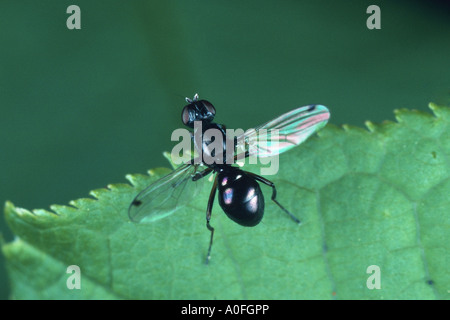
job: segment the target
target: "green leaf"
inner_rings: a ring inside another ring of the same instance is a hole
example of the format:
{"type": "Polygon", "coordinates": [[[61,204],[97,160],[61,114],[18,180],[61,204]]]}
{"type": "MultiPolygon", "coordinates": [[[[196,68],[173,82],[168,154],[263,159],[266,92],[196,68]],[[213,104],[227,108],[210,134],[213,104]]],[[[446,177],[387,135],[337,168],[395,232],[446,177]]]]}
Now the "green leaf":
{"type": "Polygon", "coordinates": [[[229,220],[215,202],[211,223],[216,228],[210,265],[204,264],[209,238],[205,223],[205,212],[211,181],[206,181],[200,197],[168,218],[147,224],[136,224],[128,220],[127,208],[138,191],[171,170],[165,169],[151,170],[150,176],[134,175],[127,177],[133,185],[118,184],[90,192],[95,199],[79,199],[66,206],[52,205],[52,211],[20,209],[7,202],[5,208],[6,218],[17,239],[2,246],[11,282],[12,298],[87,299],[133,298],[145,299],[448,299],[450,286],[448,267],[449,262],[450,156],[450,109],[430,104],[435,116],[421,112],[404,110],[396,111],[397,123],[389,122],[378,125],[367,123],[368,130],[346,126],[341,129],[330,124],[315,137],[280,157],[280,172],[272,178],[277,187],[279,201],[303,221],[299,227],[270,200],[271,189],[262,185],[266,198],[266,213],[261,224],[253,228],[242,227],[229,220]],[[69,265],[78,265],[81,271],[81,289],[68,289],[66,283],[70,275],[66,271],[69,265]],[[369,289],[367,283],[376,283],[376,275],[380,281],[380,289],[369,289]],[[379,266],[379,273],[366,272],[372,265],[379,266]]]}

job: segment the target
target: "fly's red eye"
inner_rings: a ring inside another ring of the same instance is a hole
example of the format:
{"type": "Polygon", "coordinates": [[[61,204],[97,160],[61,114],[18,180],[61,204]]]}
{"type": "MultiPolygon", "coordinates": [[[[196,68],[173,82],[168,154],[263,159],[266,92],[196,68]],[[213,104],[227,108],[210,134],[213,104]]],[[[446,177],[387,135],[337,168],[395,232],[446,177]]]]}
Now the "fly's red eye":
{"type": "Polygon", "coordinates": [[[215,108],[209,101],[203,100],[202,101],[202,102],[204,106],[207,110],[212,116],[213,117],[215,116],[216,112],[215,108]]]}
{"type": "Polygon", "coordinates": [[[191,122],[190,109],[189,105],[187,106],[185,106],[182,111],[182,121],[184,125],[189,126],[189,125],[191,122]]]}

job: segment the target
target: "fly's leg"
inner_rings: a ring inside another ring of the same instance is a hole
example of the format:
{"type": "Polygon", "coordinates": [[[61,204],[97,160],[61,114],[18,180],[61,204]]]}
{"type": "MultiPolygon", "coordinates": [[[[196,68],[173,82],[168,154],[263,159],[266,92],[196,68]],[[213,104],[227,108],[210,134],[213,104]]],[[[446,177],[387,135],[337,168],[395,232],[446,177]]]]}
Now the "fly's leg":
{"type": "Polygon", "coordinates": [[[250,172],[246,172],[246,173],[254,178],[258,181],[263,183],[271,187],[272,189],[272,195],[271,200],[275,202],[285,213],[289,215],[292,220],[299,224],[301,223],[299,219],[282,206],[276,199],[277,192],[276,189],[275,184],[271,181],[263,177],[250,172]]]}
{"type": "Polygon", "coordinates": [[[196,181],[204,177],[213,171],[213,169],[209,168],[206,169],[202,171],[198,172],[197,172],[192,176],[192,180],[195,181],[196,181]]]}
{"type": "Polygon", "coordinates": [[[217,188],[218,179],[218,175],[216,175],[212,189],[210,194],[206,212],[206,225],[207,229],[211,232],[209,246],[205,263],[208,264],[210,260],[211,256],[211,252],[213,241],[214,229],[210,224],[211,214],[215,196],[217,188]]]}

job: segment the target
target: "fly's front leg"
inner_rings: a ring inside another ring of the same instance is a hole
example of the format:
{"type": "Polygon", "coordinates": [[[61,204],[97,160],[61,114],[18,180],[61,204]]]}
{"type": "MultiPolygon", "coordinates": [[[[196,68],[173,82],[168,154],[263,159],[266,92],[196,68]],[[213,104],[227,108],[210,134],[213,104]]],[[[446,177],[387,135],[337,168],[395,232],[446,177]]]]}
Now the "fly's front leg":
{"type": "Polygon", "coordinates": [[[192,176],[192,180],[195,181],[196,181],[204,177],[213,171],[213,169],[212,168],[208,168],[204,170],[203,171],[197,172],[192,176]]]}

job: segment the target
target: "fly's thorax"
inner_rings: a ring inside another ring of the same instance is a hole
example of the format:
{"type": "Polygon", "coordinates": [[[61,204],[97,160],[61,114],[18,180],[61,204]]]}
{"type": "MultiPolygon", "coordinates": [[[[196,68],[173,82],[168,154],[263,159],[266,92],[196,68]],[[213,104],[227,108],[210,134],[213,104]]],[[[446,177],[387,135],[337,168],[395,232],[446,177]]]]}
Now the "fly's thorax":
{"type": "Polygon", "coordinates": [[[196,121],[194,125],[194,132],[193,136],[195,151],[202,156],[201,157],[203,163],[210,166],[226,164],[233,160],[234,150],[234,145],[233,141],[228,141],[225,128],[222,124],[199,122],[196,121]]]}

